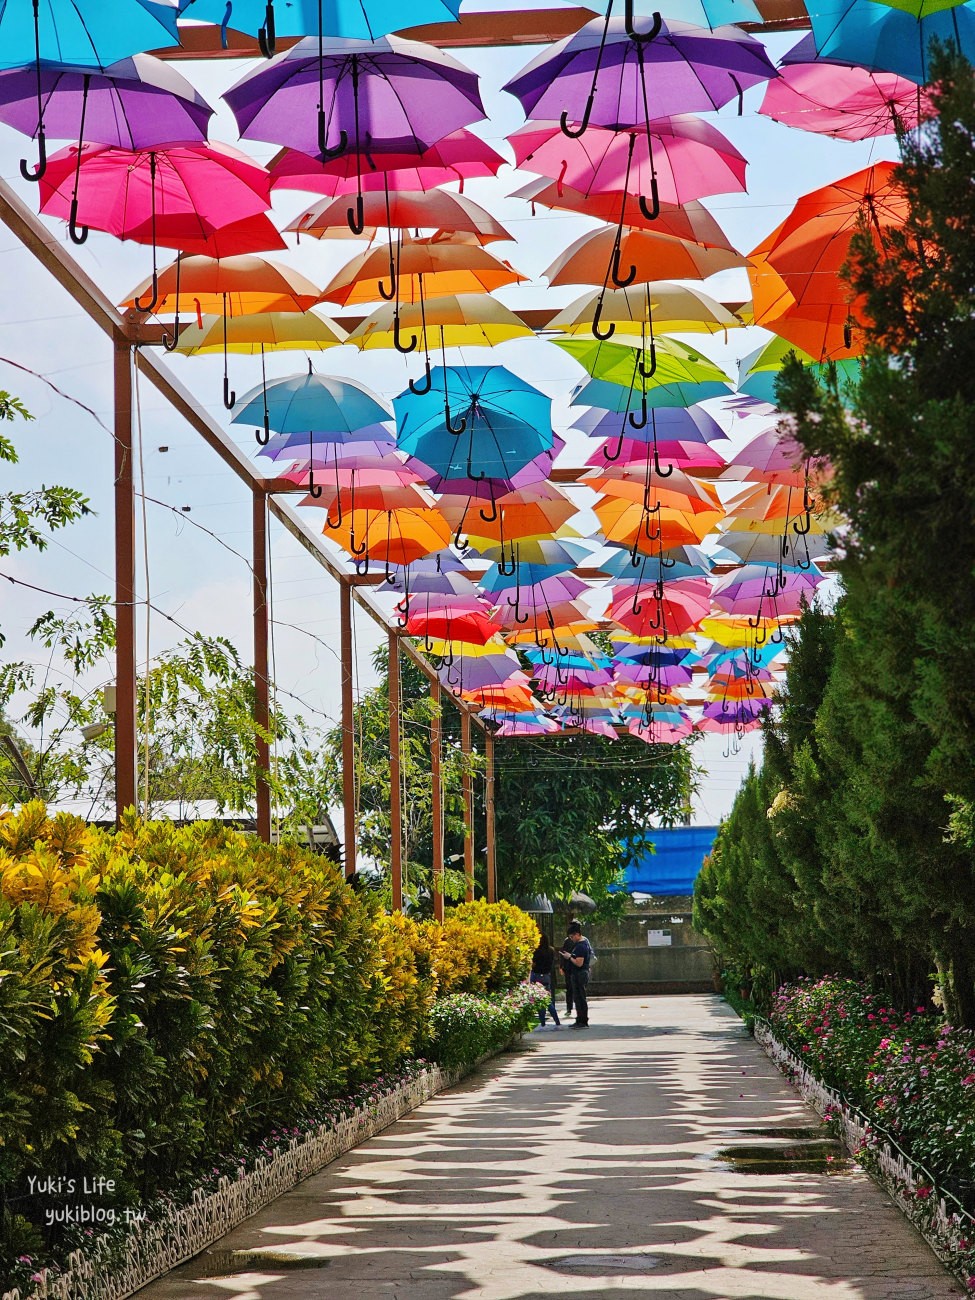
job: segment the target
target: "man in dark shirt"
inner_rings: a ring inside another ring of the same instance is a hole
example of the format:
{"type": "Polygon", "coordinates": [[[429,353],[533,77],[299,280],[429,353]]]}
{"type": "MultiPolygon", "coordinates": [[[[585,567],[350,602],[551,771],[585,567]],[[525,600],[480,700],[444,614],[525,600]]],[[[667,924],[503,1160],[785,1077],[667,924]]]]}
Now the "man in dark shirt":
{"type": "Polygon", "coordinates": [[[583,1029],[588,1027],[588,1009],[587,988],[590,976],[590,967],[593,953],[591,945],[584,936],[580,926],[575,922],[570,925],[567,937],[560,954],[566,961],[571,982],[573,1002],[576,1010],[576,1019],[572,1025],[573,1029],[583,1029]]]}

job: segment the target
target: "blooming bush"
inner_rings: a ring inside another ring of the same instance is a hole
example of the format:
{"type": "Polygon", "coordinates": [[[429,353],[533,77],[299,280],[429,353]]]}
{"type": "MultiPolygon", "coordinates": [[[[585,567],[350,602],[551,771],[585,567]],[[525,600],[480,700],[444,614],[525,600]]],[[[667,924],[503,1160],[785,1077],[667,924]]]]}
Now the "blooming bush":
{"type": "Polygon", "coordinates": [[[507,902],[489,903],[479,900],[462,904],[450,910],[441,926],[429,922],[427,931],[440,995],[462,992],[481,993],[509,988],[525,978],[530,970],[531,958],[540,938],[537,926],[525,913],[507,902]]]}
{"type": "Polygon", "coordinates": [[[480,996],[466,993],[454,994],[441,999],[435,1004],[430,1016],[430,1038],[425,1051],[431,1059],[448,1068],[471,1062],[505,1044],[514,1033],[526,1031],[537,1023],[539,1009],[548,1005],[550,994],[541,985],[524,983],[505,992],[480,996]]]}
{"type": "Polygon", "coordinates": [[[971,1210],[975,1210],[975,1032],[953,1028],[922,1005],[907,1013],[896,1012],[864,986],[848,980],[825,979],[816,982],[806,981],[778,990],[769,1020],[775,1032],[826,1084],[839,1090],[930,1172],[940,1187],[953,1193],[971,1210]]]}

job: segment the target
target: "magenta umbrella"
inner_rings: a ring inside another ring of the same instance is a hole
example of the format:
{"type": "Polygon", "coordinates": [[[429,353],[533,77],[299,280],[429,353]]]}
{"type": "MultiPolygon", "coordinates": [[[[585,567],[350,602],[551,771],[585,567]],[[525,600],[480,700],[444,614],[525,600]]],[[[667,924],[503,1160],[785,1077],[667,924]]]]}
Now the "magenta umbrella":
{"type": "Polygon", "coordinates": [[[759,113],[785,125],[806,131],[852,141],[893,134],[898,128],[909,130],[933,113],[929,97],[913,82],[892,72],[875,71],[856,65],[815,60],[815,47],[809,37],[800,44],[808,50],[809,62],[790,62],[781,68],[779,77],[768,83],[759,113]]]}
{"type": "MultiPolygon", "coordinates": [[[[692,473],[700,477],[718,476],[727,464],[724,457],[704,442],[686,442],[678,440],[658,440],[656,447],[658,464],[665,469],[668,463],[686,473],[692,473]]],[[[627,466],[652,460],[653,453],[652,444],[637,441],[624,437],[618,444],[617,463],[627,466]]],[[[605,468],[608,459],[606,447],[601,447],[592,453],[586,462],[586,466],[598,469],[605,468]]],[[[613,421],[619,426],[619,414],[612,413],[613,421]]],[[[620,428],[616,428],[613,436],[618,436],[620,428]]]]}
{"type": "MultiPolygon", "coordinates": [[[[224,144],[200,144],[134,151],[89,144],[62,149],[50,158],[40,184],[41,212],[70,221],[73,241],[82,243],[88,226],[123,238],[153,245],[153,284],[157,285],[156,250],[159,245],[180,247],[181,240],[205,239],[226,226],[266,212],[270,205],[269,178],[265,169],[237,149],[224,144]]],[[[151,311],[155,300],[147,308],[137,304],[140,310],[151,311]]]]}
{"type": "Polygon", "coordinates": [[[819,584],[825,580],[825,575],[813,566],[805,570],[757,565],[747,565],[715,580],[712,595],[713,604],[726,613],[754,618],[762,617],[777,617],[799,613],[803,602],[811,601],[819,584]]]}
{"type": "Polygon", "coordinates": [[[363,192],[431,190],[458,181],[461,194],[467,179],[494,176],[507,161],[485,142],[465,128],[447,135],[419,153],[373,150],[361,153],[353,150],[323,162],[297,150],[285,148],[278,153],[269,165],[272,189],[297,189],[331,197],[356,193],[360,184],[363,192]]]}
{"type": "MultiPolygon", "coordinates": [[[[781,436],[774,427],[759,434],[738,451],[728,463],[728,467],[720,476],[721,480],[762,482],[787,485],[803,489],[808,483],[811,463],[807,453],[791,437],[781,436]]],[[[817,462],[817,469],[821,472],[824,462],[817,462]]]]}
{"type": "Polygon", "coordinates": [[[745,190],[746,159],[720,131],[698,117],[683,115],[649,122],[638,131],[591,128],[582,137],[567,139],[557,125],[532,123],[509,135],[518,168],[544,176],[586,195],[650,193],[655,183],[659,202],[681,205],[708,195],[745,190]]]}
{"type": "Polygon", "coordinates": [[[764,714],[769,710],[770,704],[767,699],[757,700],[747,699],[721,701],[710,703],[705,706],[701,721],[694,726],[696,731],[724,734],[735,732],[739,734],[755,729],[760,726],[764,714]]]}
{"type": "MultiPolygon", "coordinates": [[[[419,155],[446,135],[485,117],[475,73],[439,49],[388,35],[376,41],[306,38],[244,77],[223,96],[236,118],[242,137],[280,144],[320,157],[323,163],[349,152],[367,157],[373,150],[419,155]]],[[[364,228],[361,200],[349,213],[349,226],[356,234],[364,228]]],[[[357,171],[357,195],[362,198],[361,167],[357,171]]]]}

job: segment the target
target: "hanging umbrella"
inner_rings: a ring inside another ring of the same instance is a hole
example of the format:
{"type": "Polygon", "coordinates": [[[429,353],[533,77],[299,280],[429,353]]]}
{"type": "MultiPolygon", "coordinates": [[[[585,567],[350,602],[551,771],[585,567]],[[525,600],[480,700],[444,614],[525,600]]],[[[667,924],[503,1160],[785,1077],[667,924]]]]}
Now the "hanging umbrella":
{"type": "Polygon", "coordinates": [[[633,280],[639,283],[666,278],[689,280],[705,279],[719,271],[746,265],[746,259],[739,253],[658,234],[654,231],[628,230],[618,240],[616,230],[606,229],[584,235],[575,240],[543,273],[551,285],[568,284],[604,285],[610,277],[607,267],[626,268],[625,275],[634,267],[633,280]]]}
{"type": "Polygon", "coordinates": [[[922,85],[929,80],[928,56],[932,40],[940,41],[971,59],[975,51],[975,9],[969,4],[960,4],[948,9],[920,16],[871,0],[831,0],[825,7],[816,6],[809,14],[817,55],[894,73],[922,85]]]}
{"type": "Polygon", "coordinates": [[[298,189],[332,197],[356,193],[360,189],[365,192],[428,191],[457,181],[462,193],[466,179],[495,176],[506,160],[479,137],[464,128],[450,133],[420,152],[370,149],[360,153],[352,150],[324,161],[292,149],[282,149],[268,164],[272,188],[298,189]]]}
{"type": "MultiPolygon", "coordinates": [[[[238,150],[222,144],[176,146],[160,150],[131,151],[95,144],[61,150],[50,158],[41,185],[41,212],[69,220],[72,240],[83,243],[88,226],[122,238],[153,244],[153,282],[157,279],[155,252],[158,245],[180,248],[182,240],[206,238],[224,225],[265,213],[271,204],[267,172],[238,150]]],[[[155,310],[155,294],[150,304],[139,310],[155,310]]]]}
{"type": "MultiPolygon", "coordinates": [[[[183,17],[211,22],[223,26],[232,24],[236,29],[257,36],[263,53],[268,57],[274,54],[276,37],[315,36],[320,34],[372,41],[405,25],[402,7],[393,0],[234,0],[228,5],[227,0],[181,0],[181,13],[183,17]]],[[[457,20],[460,0],[411,0],[409,24],[415,25],[457,20]]]]}
{"type": "Polygon", "coordinates": [[[705,576],[712,567],[712,558],[696,545],[683,545],[660,551],[654,555],[639,553],[634,557],[630,549],[612,547],[608,557],[599,561],[599,569],[612,577],[614,588],[628,585],[647,586],[661,576],[671,579],[705,576]]]}
{"type": "Polygon", "coordinates": [[[387,348],[395,346],[396,337],[418,336],[425,351],[429,352],[427,330],[442,347],[493,346],[513,338],[531,336],[534,330],[495,298],[483,293],[427,296],[422,303],[401,303],[397,306],[392,303],[385,304],[371,313],[350,334],[348,340],[362,348],[387,348]]]}
{"type": "Polygon", "coordinates": [[[508,136],[519,169],[530,171],[585,194],[656,195],[656,203],[682,204],[713,194],[744,191],[747,160],[719,130],[699,118],[686,114],[648,122],[640,131],[591,128],[579,139],[567,139],[557,125],[531,123],[508,136]]]}
{"type": "Polygon", "coordinates": [[[722,481],[743,481],[783,484],[802,489],[813,481],[821,480],[827,471],[826,462],[820,461],[813,464],[807,452],[789,436],[781,434],[773,427],[762,432],[739,449],[721,476],[722,481]]]}
{"type": "MultiPolygon", "coordinates": [[[[339,380],[312,373],[310,361],[308,372],[285,377],[254,388],[241,399],[242,405],[232,422],[236,424],[250,424],[280,433],[307,437],[310,454],[314,446],[312,435],[326,430],[347,433],[368,428],[390,417],[390,412],[368,388],[351,380],[339,380]]],[[[316,496],[314,480],[309,478],[310,491],[316,496]]]]}
{"type": "Polygon", "coordinates": [[[644,498],[670,506],[708,512],[723,509],[717,491],[711,483],[693,477],[675,469],[665,476],[654,475],[643,462],[627,465],[616,463],[587,471],[580,482],[606,495],[636,501],[644,498]]]}
{"type": "Polygon", "coordinates": [[[503,88],[520,100],[527,117],[562,122],[567,135],[576,136],[592,124],[626,128],[668,115],[712,110],[741,97],[743,91],[776,75],[762,44],[738,29],[724,25],[715,32],[684,22],[655,18],[648,33],[635,33],[631,18],[615,19],[607,15],[606,20],[596,19],[542,52],[503,88]],[[579,128],[566,129],[570,122],[579,124],[579,128]]]}
{"type": "MultiPolygon", "coordinates": [[[[826,378],[827,366],[813,360],[810,355],[783,338],[775,338],[739,362],[739,375],[738,392],[759,398],[774,405],[776,400],[776,383],[777,377],[787,357],[794,352],[802,363],[812,365],[813,373],[819,378],[826,378]]],[[[842,358],[832,363],[836,368],[841,396],[859,381],[860,366],[856,358],[842,358]]]]}
{"type": "Polygon", "coordinates": [[[449,541],[449,529],[436,507],[422,507],[371,511],[355,509],[344,520],[348,530],[348,540],[337,534],[332,538],[341,547],[355,557],[357,571],[367,573],[370,561],[383,563],[387,581],[392,575],[391,565],[404,565],[443,548],[449,541]]]}
{"type": "Polygon", "coordinates": [[[649,419],[649,411],[669,407],[690,407],[709,399],[728,395],[727,385],[713,381],[694,383],[677,382],[652,386],[644,391],[610,382],[591,379],[572,390],[571,405],[586,405],[621,414],[632,412],[635,418],[627,428],[627,433],[647,427],[643,422],[643,405],[645,400],[648,411],[647,424],[653,427],[649,419]]]}
{"type": "MultiPolygon", "coordinates": [[[[256,313],[230,318],[226,323],[226,349],[230,352],[249,355],[261,355],[265,352],[286,350],[319,351],[345,343],[349,337],[338,324],[311,311],[256,313]]],[[[182,330],[174,350],[186,356],[221,352],[225,347],[223,318],[216,315],[204,315],[200,326],[193,322],[182,330]]]]}
{"type": "Polygon", "coordinates": [[[657,339],[652,355],[637,345],[601,341],[583,337],[551,340],[555,345],[572,357],[595,379],[607,383],[639,389],[641,385],[652,387],[679,383],[694,384],[712,382],[725,384],[729,382],[727,375],[708,358],[690,346],[668,337],[657,339]]]}
{"type": "MultiPolygon", "coordinates": [[[[643,428],[626,427],[626,438],[643,442],[657,440],[660,446],[671,442],[708,444],[727,439],[727,435],[711,414],[696,405],[655,408],[652,419],[643,428]]],[[[571,428],[583,432],[591,438],[617,438],[620,431],[619,417],[595,407],[576,415],[571,428]]]]}
{"type": "Polygon", "coordinates": [[[44,62],[102,69],[153,46],[178,40],[175,5],[164,0],[121,0],[108,6],[103,0],[73,0],[69,5],[53,0],[35,0],[34,4],[5,0],[0,6],[0,68],[16,68],[29,64],[34,70],[35,111],[28,133],[37,137],[39,161],[33,169],[22,159],[19,168],[24,180],[39,181],[46,171],[45,74],[44,62]]]}
{"type": "Polygon", "coordinates": [[[521,669],[520,662],[514,654],[507,652],[494,655],[472,657],[458,656],[453,663],[438,669],[438,675],[442,683],[447,686],[457,695],[466,695],[470,693],[479,693],[494,687],[513,687],[527,689],[531,680],[521,669]]]}
{"type": "Polygon", "coordinates": [[[790,563],[806,568],[815,560],[821,560],[829,556],[831,549],[827,534],[818,528],[815,518],[809,533],[781,535],[732,529],[717,536],[721,549],[745,564],[790,563]]]}
{"type": "Polygon", "coordinates": [[[615,324],[618,333],[639,334],[651,324],[656,333],[723,332],[741,326],[741,321],[716,300],[701,290],[665,281],[649,281],[641,285],[607,290],[605,294],[587,293],[557,313],[548,324],[548,330],[575,334],[588,333],[601,300],[601,320],[615,324]]]}
{"type": "Polygon", "coordinates": [[[431,238],[398,238],[393,253],[383,247],[372,248],[354,258],[340,269],[322,292],[321,301],[338,303],[347,306],[393,299],[422,301],[425,294],[444,295],[490,292],[505,285],[524,281],[526,277],[473,241],[458,237],[435,236],[431,238]]]}
{"type": "Polygon", "coordinates": [[[892,134],[897,130],[911,130],[932,113],[929,97],[919,95],[916,83],[894,73],[873,70],[853,64],[817,60],[813,41],[806,37],[800,44],[807,53],[808,61],[795,61],[793,50],[777,78],[768,83],[759,113],[790,127],[835,138],[854,141],[892,134]]]}
{"type": "Polygon", "coordinates": [[[723,517],[724,510],[702,508],[705,503],[665,506],[651,494],[648,506],[642,500],[633,501],[621,496],[606,493],[592,508],[599,521],[605,541],[629,546],[634,556],[640,552],[654,555],[677,546],[700,543],[723,517]]]}
{"type": "Polygon", "coordinates": [[[811,602],[817,588],[826,576],[813,566],[806,570],[770,566],[749,565],[714,580],[713,599],[716,606],[727,613],[735,615],[754,615],[762,611],[773,612],[778,616],[799,613],[802,601],[811,602]]]}
{"type": "MultiPolygon", "coordinates": [[[[242,137],[281,144],[328,159],[345,153],[368,154],[374,149],[419,153],[447,134],[484,117],[476,74],[438,49],[388,35],[374,42],[307,38],[238,82],[224,97],[235,116],[242,137]]],[[[356,232],[364,226],[361,183],[355,208],[349,210],[350,227],[356,232]]]]}
{"type": "Polygon", "coordinates": [[[347,455],[357,460],[360,455],[382,464],[390,458],[397,461],[395,444],[390,430],[383,424],[374,424],[351,430],[343,428],[272,434],[266,444],[262,444],[259,454],[275,460],[287,460],[299,464],[303,460],[306,467],[325,467],[342,463],[347,455]]]}
{"type": "Polygon", "coordinates": [[[506,477],[481,477],[480,473],[473,475],[468,474],[466,466],[451,465],[447,473],[426,465],[415,457],[409,457],[409,462],[434,491],[448,493],[457,496],[479,497],[485,499],[491,499],[503,494],[519,491],[544,482],[550,476],[555,455],[564,444],[562,439],[554,438],[552,449],[542,452],[517,471],[506,477]]]}
{"type": "MultiPolygon", "coordinates": [[[[614,439],[614,446],[604,445],[592,453],[586,462],[588,468],[599,469],[612,462],[628,466],[642,465],[645,470],[649,463],[660,477],[666,477],[670,465],[703,478],[717,478],[727,465],[724,457],[703,441],[683,442],[667,438],[638,440],[626,437],[625,433],[616,428],[610,436],[614,439]]],[[[636,433],[644,433],[655,424],[658,413],[651,408],[647,427],[636,433]]],[[[606,419],[614,418],[619,425],[620,416],[611,417],[607,414],[606,419]]]]}
{"type": "Polygon", "coordinates": [[[769,702],[765,700],[742,700],[710,703],[705,706],[702,719],[695,727],[697,731],[724,734],[732,732],[742,733],[759,727],[765,714],[769,708],[769,702]]]}
{"type": "Polygon", "coordinates": [[[529,551],[526,544],[529,539],[553,541],[555,533],[578,512],[578,507],[557,486],[550,484],[536,484],[527,489],[498,496],[489,510],[471,508],[471,499],[467,495],[455,497],[446,494],[440,497],[440,509],[454,528],[456,543],[464,531],[469,534],[469,544],[494,559],[498,559],[505,570],[513,573],[517,558],[512,552],[516,544],[523,559],[545,561],[545,551],[529,551]],[[499,555],[490,555],[491,547],[499,547],[499,555]]]}
{"type": "Polygon", "coordinates": [[[587,194],[559,182],[540,176],[520,187],[509,196],[530,202],[534,216],[536,205],[558,210],[578,213],[616,224],[622,211],[624,226],[655,231],[710,246],[731,250],[732,246],[722,229],[703,205],[695,200],[679,205],[660,202],[659,211],[652,219],[645,215],[639,205],[640,194],[616,192],[587,194]]]}
{"type": "Polygon", "coordinates": [[[105,67],[46,62],[0,70],[0,121],[41,142],[42,136],[100,144],[132,151],[205,140],[213,109],[172,66],[147,54],[138,53],[105,67]]]}
{"type": "Polygon", "coordinates": [[[399,447],[445,475],[463,465],[468,477],[507,478],[552,445],[551,399],[501,366],[436,367],[432,374],[432,387],[422,393],[408,392],[395,399],[399,447]]]}
{"type": "MultiPolygon", "coordinates": [[[[483,245],[496,241],[512,241],[513,237],[488,211],[464,196],[444,190],[422,191],[397,190],[392,192],[369,192],[364,195],[363,214],[365,225],[357,237],[373,239],[379,228],[406,230],[423,228],[439,231],[471,234],[483,245]]],[[[321,200],[296,217],[286,228],[289,232],[321,238],[348,237],[347,201],[340,197],[321,200]]]]}

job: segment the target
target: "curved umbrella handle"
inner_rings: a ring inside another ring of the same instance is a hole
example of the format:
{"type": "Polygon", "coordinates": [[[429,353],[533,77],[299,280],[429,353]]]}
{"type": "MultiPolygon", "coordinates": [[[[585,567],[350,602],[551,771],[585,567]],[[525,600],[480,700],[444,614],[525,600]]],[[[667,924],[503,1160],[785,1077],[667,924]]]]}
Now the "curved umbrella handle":
{"type": "Polygon", "coordinates": [[[266,8],[265,25],[258,30],[258,41],[262,53],[267,59],[274,55],[276,47],[276,36],[273,0],[268,0],[266,8]]]}
{"type": "Polygon", "coordinates": [[[45,174],[47,166],[46,137],[42,126],[38,132],[37,138],[38,150],[38,161],[33,170],[25,159],[20,160],[20,171],[23,178],[31,182],[39,182],[45,174]]]}
{"type": "Polygon", "coordinates": [[[152,275],[150,299],[147,304],[143,304],[142,300],[137,297],[134,301],[134,308],[141,313],[148,314],[154,311],[159,301],[159,291],[158,272],[154,269],[152,275]]]}
{"type": "Polygon", "coordinates": [[[624,27],[628,37],[639,44],[646,44],[654,40],[661,30],[662,26],[662,15],[658,12],[653,12],[651,29],[646,33],[642,33],[636,30],[634,22],[634,7],[633,0],[625,0],[624,7],[624,27]]]}
{"type": "MultiPolygon", "coordinates": [[[[673,474],[675,467],[673,463],[669,464],[666,469],[661,467],[656,450],[654,451],[654,472],[661,478],[668,478],[673,474]]],[[[662,561],[665,567],[672,567],[675,563],[674,559],[667,561],[662,561]]]]}
{"type": "Polygon", "coordinates": [[[408,382],[408,386],[410,391],[417,395],[425,395],[430,391],[432,384],[432,374],[429,357],[427,357],[425,363],[425,372],[423,380],[417,382],[411,378],[408,382]]]}
{"type": "Polygon", "coordinates": [[[503,550],[501,557],[497,562],[498,573],[503,576],[511,576],[516,573],[518,566],[518,560],[512,548],[512,556],[510,564],[505,560],[503,550]]]}
{"type": "Polygon", "coordinates": [[[400,316],[398,310],[394,313],[393,330],[393,340],[394,346],[399,353],[406,355],[416,350],[418,343],[418,338],[416,334],[412,334],[409,344],[404,344],[402,340],[400,316]]]}
{"type": "Polygon", "coordinates": [[[383,283],[382,279],[379,279],[377,286],[380,297],[385,301],[391,301],[396,297],[397,289],[397,276],[392,247],[390,243],[389,252],[389,264],[390,286],[388,292],[383,283]]]}
{"type": "MultiPolygon", "coordinates": [[[[347,219],[350,231],[355,235],[361,235],[365,227],[364,204],[364,198],[362,193],[357,193],[354,209],[351,205],[347,210],[347,219]]],[[[393,291],[395,294],[395,286],[393,291]]]]}
{"type": "MultiPolygon", "coordinates": [[[[180,318],[179,305],[181,265],[182,253],[178,251],[176,262],[175,300],[176,308],[174,318],[172,340],[163,332],[162,341],[165,352],[173,352],[178,345],[180,328],[180,318]]],[[[266,445],[266,441],[260,445],[266,445]]]]}
{"type": "Polygon", "coordinates": [[[361,558],[355,558],[354,563],[354,567],[355,571],[358,576],[364,576],[368,574],[369,566],[369,557],[365,556],[361,558]]]}
{"type": "Polygon", "coordinates": [[[844,347],[848,350],[852,348],[853,340],[853,325],[849,319],[843,326],[843,339],[844,347]]]}
{"type": "Polygon", "coordinates": [[[660,209],[659,191],[657,179],[654,175],[650,181],[651,197],[649,206],[644,195],[639,195],[638,202],[641,213],[647,221],[655,221],[659,217],[660,209]]]}
{"type": "Polygon", "coordinates": [[[656,372],[657,366],[657,358],[655,342],[651,340],[649,347],[650,364],[649,369],[645,367],[643,357],[647,354],[643,352],[637,362],[637,369],[640,376],[644,379],[652,378],[656,372]]]}
{"type": "Polygon", "coordinates": [[[71,201],[69,223],[69,235],[73,243],[80,246],[86,242],[89,232],[88,226],[78,224],[78,197],[73,197],[71,201]]]}
{"type": "Polygon", "coordinates": [[[256,442],[261,446],[266,446],[270,439],[271,433],[269,425],[269,415],[265,411],[263,422],[263,430],[259,429],[255,431],[256,442]]]}
{"type": "Polygon", "coordinates": [[[406,610],[401,609],[401,605],[397,604],[396,608],[397,612],[396,619],[396,624],[401,630],[406,628],[408,621],[408,615],[406,610]]]}
{"type": "Polygon", "coordinates": [[[641,429],[645,427],[648,421],[648,407],[646,394],[644,391],[641,396],[641,400],[640,417],[636,419],[634,411],[628,411],[628,420],[631,426],[635,429],[641,429]]]}
{"type": "Polygon", "coordinates": [[[322,494],[322,486],[314,481],[314,468],[309,468],[308,490],[313,499],[319,499],[322,494]]]}
{"type": "Polygon", "coordinates": [[[481,519],[485,522],[495,522],[498,518],[498,509],[496,499],[493,494],[490,499],[491,503],[491,513],[485,513],[482,507],[479,511],[481,519]]]}
{"type": "MultiPolygon", "coordinates": [[[[341,527],[343,520],[343,508],[340,492],[337,496],[338,516],[334,522],[331,515],[331,509],[327,510],[325,525],[327,529],[334,531],[341,527]]],[[[319,496],[321,492],[321,488],[319,486],[319,496]]]]}
{"type": "MultiPolygon", "coordinates": [[[[448,432],[455,436],[459,436],[467,429],[467,419],[466,415],[461,415],[459,425],[455,426],[453,423],[453,417],[450,410],[449,401],[445,396],[444,410],[445,414],[445,424],[448,432]]],[[[485,474],[481,474],[479,478],[484,478],[485,474]]]]}
{"type": "Polygon", "coordinates": [[[615,451],[612,455],[608,450],[608,446],[604,446],[602,453],[604,459],[608,462],[613,462],[618,461],[622,453],[622,447],[625,436],[625,421],[624,425],[620,432],[617,442],[615,451]]]}
{"type": "Polygon", "coordinates": [[[344,129],[340,131],[338,143],[330,149],[327,144],[327,121],[324,109],[318,109],[318,135],[319,155],[323,162],[337,158],[347,150],[349,142],[349,135],[344,129]]]}
{"type": "Polygon", "coordinates": [[[569,127],[568,110],[563,110],[560,119],[560,129],[565,136],[571,139],[578,139],[585,133],[589,125],[591,115],[594,104],[595,92],[594,89],[589,95],[584,113],[580,124],[578,128],[569,127]]]}
{"type": "Polygon", "coordinates": [[[617,245],[614,249],[611,266],[611,278],[614,285],[619,288],[625,288],[633,282],[637,273],[637,267],[632,263],[626,276],[621,276],[620,271],[621,248],[617,245]]]}
{"type": "Polygon", "coordinates": [[[638,617],[642,609],[642,606],[639,601],[639,587],[636,588],[631,606],[631,612],[634,617],[638,617]]]}
{"type": "Polygon", "coordinates": [[[602,299],[600,298],[592,321],[591,330],[594,337],[600,341],[605,341],[612,337],[616,331],[616,324],[612,321],[605,330],[601,329],[601,314],[603,307],[602,299]]]}

